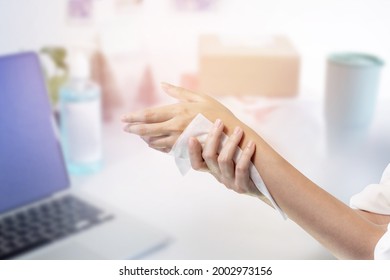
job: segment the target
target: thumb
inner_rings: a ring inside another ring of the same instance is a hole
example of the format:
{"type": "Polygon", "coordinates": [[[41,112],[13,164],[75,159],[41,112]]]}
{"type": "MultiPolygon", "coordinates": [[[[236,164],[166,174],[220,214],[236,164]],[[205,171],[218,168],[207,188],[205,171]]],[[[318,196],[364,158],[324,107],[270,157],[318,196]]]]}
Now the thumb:
{"type": "Polygon", "coordinates": [[[174,98],[179,100],[180,101],[194,102],[199,100],[200,95],[196,93],[181,87],[179,87],[163,82],[161,84],[162,89],[169,95],[174,98]]]}

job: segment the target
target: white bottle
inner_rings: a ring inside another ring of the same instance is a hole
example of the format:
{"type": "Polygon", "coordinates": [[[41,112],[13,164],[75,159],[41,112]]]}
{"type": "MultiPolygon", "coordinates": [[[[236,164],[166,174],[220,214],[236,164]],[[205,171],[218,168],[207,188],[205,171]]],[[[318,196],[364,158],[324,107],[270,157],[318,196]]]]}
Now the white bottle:
{"type": "Polygon", "coordinates": [[[65,158],[69,172],[76,175],[89,174],[100,170],[102,165],[102,138],[101,133],[102,125],[101,102],[101,92],[99,86],[90,79],[90,66],[87,57],[80,52],[71,56],[69,63],[70,68],[69,79],[67,83],[60,89],[60,95],[61,139],[64,152],[65,158]]]}

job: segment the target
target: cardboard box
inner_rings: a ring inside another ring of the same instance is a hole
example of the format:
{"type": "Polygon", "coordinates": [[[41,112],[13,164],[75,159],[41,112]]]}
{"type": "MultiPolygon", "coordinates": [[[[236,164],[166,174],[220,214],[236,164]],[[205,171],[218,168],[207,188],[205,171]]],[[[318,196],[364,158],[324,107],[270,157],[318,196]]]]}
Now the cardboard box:
{"type": "Polygon", "coordinates": [[[287,38],[282,36],[273,37],[259,42],[241,40],[238,38],[233,41],[222,40],[214,35],[202,35],[199,40],[199,91],[213,95],[256,95],[277,97],[288,96],[294,96],[298,94],[299,84],[299,78],[300,58],[298,53],[287,38]]]}

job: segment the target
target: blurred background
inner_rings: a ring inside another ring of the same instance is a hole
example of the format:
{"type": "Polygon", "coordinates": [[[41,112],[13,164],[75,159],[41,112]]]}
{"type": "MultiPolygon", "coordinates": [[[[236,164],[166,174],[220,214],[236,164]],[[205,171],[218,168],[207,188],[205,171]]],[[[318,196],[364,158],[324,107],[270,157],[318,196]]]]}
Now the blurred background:
{"type": "MultiPolygon", "coordinates": [[[[387,34],[389,22],[386,12],[389,8],[390,2],[385,0],[308,1],[304,0],[287,1],[281,0],[272,1],[254,0],[243,1],[225,0],[159,0],[155,1],[143,0],[65,0],[51,1],[47,0],[27,1],[22,0],[8,1],[2,0],[0,12],[1,20],[0,32],[1,36],[0,53],[4,54],[24,50],[39,50],[44,47],[85,48],[91,51],[100,51],[110,66],[117,81],[119,87],[125,87],[119,76],[132,76],[127,85],[128,94],[132,94],[130,89],[140,82],[135,74],[139,75],[149,64],[156,86],[161,80],[179,84],[183,75],[199,73],[199,51],[200,37],[205,34],[219,36],[224,43],[253,47],[270,45],[270,38],[277,36],[284,36],[290,41],[300,61],[299,89],[298,93],[320,98],[324,91],[325,65],[327,54],[338,51],[355,51],[372,53],[388,61],[390,41],[387,34]]],[[[390,80],[385,78],[381,82],[380,94],[385,95],[390,89],[390,80]]],[[[383,76],[388,77],[389,69],[384,69],[383,76]]]]}
{"type": "Polygon", "coordinates": [[[167,250],[150,258],[328,258],[329,254],[292,223],[279,221],[274,212],[250,198],[240,198],[222,189],[209,186],[219,184],[207,176],[196,173],[181,178],[171,158],[148,149],[139,139],[122,133],[119,118],[123,113],[172,101],[160,89],[160,82],[164,81],[213,95],[254,128],[284,156],[306,175],[347,204],[349,197],[370,183],[379,181],[381,173],[389,160],[390,123],[386,113],[389,106],[390,82],[390,71],[386,64],[390,59],[389,15],[390,0],[272,0],[55,0],[0,0],[0,55],[24,51],[35,51],[40,53],[54,110],[60,115],[60,89],[72,76],[73,67],[71,57],[81,53],[90,68],[84,71],[101,91],[102,111],[103,167],[91,175],[73,177],[77,185],[116,203],[120,207],[158,225],[173,235],[178,242],[167,250]],[[368,128],[364,128],[364,141],[346,154],[343,149],[333,153],[328,149],[323,114],[326,85],[327,58],[331,54],[340,52],[367,53],[378,57],[386,63],[381,69],[377,93],[373,93],[375,107],[373,121],[368,128]],[[230,233],[219,239],[225,227],[230,233]],[[247,212],[254,213],[252,218],[246,216],[247,212]],[[256,219],[265,222],[254,225],[256,219]],[[297,241],[291,245],[291,236],[297,241]],[[289,232],[289,238],[282,233],[289,232]]]}

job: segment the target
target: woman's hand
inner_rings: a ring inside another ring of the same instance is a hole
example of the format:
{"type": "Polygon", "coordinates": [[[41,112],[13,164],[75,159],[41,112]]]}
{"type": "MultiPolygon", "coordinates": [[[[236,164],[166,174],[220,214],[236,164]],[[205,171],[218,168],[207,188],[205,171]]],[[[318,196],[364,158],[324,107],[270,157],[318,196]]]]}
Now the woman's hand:
{"type": "Polygon", "coordinates": [[[203,148],[196,138],[189,138],[189,152],[192,167],[197,170],[210,172],[216,179],[230,189],[242,194],[252,195],[260,198],[262,195],[250,178],[249,170],[251,159],[255,152],[255,145],[253,141],[249,141],[247,145],[243,149],[241,154],[236,163],[234,161],[235,154],[237,153],[239,148],[238,146],[243,136],[244,132],[240,127],[236,127],[234,131],[220,150],[221,138],[223,132],[224,126],[221,120],[217,119],[209,133],[203,148]]]}
{"type": "Polygon", "coordinates": [[[179,136],[196,115],[200,113],[213,122],[218,118],[223,119],[226,124],[230,124],[226,128],[225,132],[228,133],[231,126],[241,123],[228,109],[214,99],[209,96],[196,93],[190,91],[182,88],[163,83],[162,87],[165,92],[179,101],[179,103],[169,105],[156,108],[151,108],[128,114],[121,119],[126,124],[124,128],[125,131],[139,135],[147,142],[150,147],[163,152],[169,152],[179,136]]]}

